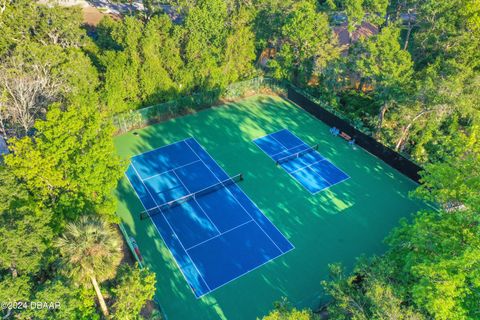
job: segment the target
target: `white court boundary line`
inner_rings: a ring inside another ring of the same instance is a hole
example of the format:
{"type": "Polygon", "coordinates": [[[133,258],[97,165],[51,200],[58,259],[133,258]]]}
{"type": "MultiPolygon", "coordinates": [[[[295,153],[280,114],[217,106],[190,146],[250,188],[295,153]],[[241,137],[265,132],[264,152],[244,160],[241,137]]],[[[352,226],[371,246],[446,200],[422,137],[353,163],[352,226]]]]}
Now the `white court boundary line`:
{"type": "MultiPolygon", "coordinates": [[[[193,199],[200,209],[204,214],[209,221],[215,229],[217,232],[219,236],[221,233],[217,226],[215,225],[209,216],[200,205],[194,196],[193,199]]],[[[177,178],[186,190],[187,190],[188,194],[191,194],[191,192],[186,186],[181,179],[173,169],[173,172],[177,178]]],[[[187,248],[186,250],[188,250],[187,248]]]]}
{"type": "MultiPolygon", "coordinates": [[[[280,251],[278,252],[283,252],[278,246],[263,229],[258,224],[253,218],[250,214],[244,207],[233,193],[227,188],[226,189],[231,195],[235,200],[250,217],[253,221],[254,220],[257,225],[262,231],[270,240],[277,248],[280,251]]],[[[221,181],[215,173],[210,169],[204,161],[204,164],[212,173],[219,182],[221,182],[221,181]]],[[[189,145],[190,149],[200,158],[196,152],[187,142],[187,145],[189,145]]],[[[207,153],[209,157],[213,160],[215,159],[212,157],[207,153]]],[[[227,176],[226,172],[224,172],[227,176]]],[[[197,143],[201,146],[198,142],[197,143]]]]}
{"type": "MultiPolygon", "coordinates": [[[[162,216],[181,246],[192,263],[192,264],[200,277],[201,277],[210,292],[211,290],[208,284],[203,277],[203,275],[201,274],[193,260],[188,253],[184,247],[180,239],[166,217],[165,217],[163,213],[162,216]]],[[[158,205],[152,195],[143,181],[139,175],[133,163],[131,163],[132,167],[146,189],[154,203],[158,206],[158,205]]],[[[167,243],[165,242],[166,246],[168,247],[167,243]]]]}
{"type": "Polygon", "coordinates": [[[177,167],[173,169],[170,169],[154,175],[148,177],[143,179],[143,181],[145,181],[150,179],[176,170],[183,167],[188,166],[195,163],[200,162],[200,160],[196,160],[191,162],[177,167]]]}
{"type": "MultiPolygon", "coordinates": [[[[268,221],[292,247],[284,252],[277,245],[263,229],[258,224],[255,219],[252,218],[250,214],[243,206],[239,201],[235,195],[227,188],[228,191],[236,201],[242,208],[251,218],[270,240],[279,250],[280,254],[258,265],[251,269],[244,272],[224,283],[216,287],[209,292],[204,294],[205,295],[218,289],[230,283],[272,261],[295,249],[295,247],[271,221],[263,213],[253,200],[237,185],[237,186],[242,192],[259,211],[268,221]]],[[[194,140],[207,155],[211,159],[215,162],[223,173],[228,176],[228,175],[223,169],[208,152],[207,150],[203,148],[201,144],[193,137],[189,138],[194,140]]],[[[189,139],[185,139],[186,143],[193,152],[203,161],[193,149],[188,142],[189,139]]],[[[204,163],[204,164],[212,173],[216,178],[216,179],[220,181],[217,175],[204,163]]]]}
{"type": "Polygon", "coordinates": [[[184,142],[190,138],[185,138],[185,139],[174,142],[157,148],[155,149],[149,150],[139,154],[135,155],[131,157],[130,158],[131,161],[134,158],[159,150],[179,143],[184,142]]]}
{"type": "MultiPolygon", "coordinates": [[[[312,166],[316,164],[324,161],[329,161],[324,158],[324,159],[317,161],[313,163],[299,168],[291,172],[292,174],[299,171],[303,170],[312,166]]],[[[330,183],[327,179],[322,177],[324,180],[330,183]]]]}
{"type": "MultiPolygon", "coordinates": [[[[333,186],[350,179],[350,177],[347,173],[342,170],[337,166],[329,159],[315,150],[318,153],[323,157],[323,159],[315,162],[310,165],[303,167],[292,172],[287,171],[286,169],[282,167],[285,172],[289,175],[296,181],[306,190],[311,194],[314,195],[330,188],[333,186]],[[334,166],[340,171],[348,177],[341,180],[333,184],[314,170],[313,169],[314,173],[329,184],[327,187],[321,189],[314,192],[310,191],[302,182],[292,175],[292,173],[299,171],[308,167],[312,165],[320,162],[325,160],[329,162],[334,166]]],[[[255,141],[264,138],[268,137],[273,134],[283,131],[287,131],[297,138],[302,140],[299,138],[288,129],[285,128],[269,134],[268,134],[258,138],[252,140],[254,143],[260,150],[274,161],[277,161],[272,157],[274,156],[269,154],[258,145],[255,141]]],[[[284,144],[274,137],[272,135],[271,138],[278,142],[280,146],[287,150],[281,151],[291,150],[287,148],[284,144]]],[[[304,144],[308,146],[305,142],[304,144]]]]}
{"type": "Polygon", "coordinates": [[[205,240],[190,247],[186,249],[187,251],[199,246],[208,242],[211,240],[221,236],[234,230],[247,224],[248,223],[252,222],[254,220],[249,220],[228,230],[210,238],[205,240]]]}
{"type": "MultiPolygon", "coordinates": [[[[149,216],[150,219],[169,251],[175,262],[196,298],[198,299],[226,285],[272,261],[280,257],[294,249],[295,247],[271,221],[263,213],[258,207],[238,185],[237,186],[250,201],[268,221],[290,245],[290,249],[283,251],[277,245],[243,206],[232,192],[227,187],[226,189],[251,219],[241,224],[218,235],[208,239],[187,249],[186,250],[179,238],[166,218],[162,213],[162,217],[169,227],[177,240],[184,250],[198,274],[205,284],[209,291],[197,296],[187,277],[178,263],[170,248],[153,220],[151,216],[149,216]],[[200,272],[195,263],[188,253],[189,250],[201,244],[203,244],[235,229],[243,226],[250,222],[254,222],[277,248],[280,254],[244,272],[224,283],[212,289],[211,288],[200,272]]],[[[214,159],[201,145],[195,138],[191,137],[173,143],[135,156],[140,156],[146,153],[152,152],[177,143],[185,142],[186,144],[199,160],[195,161],[196,162],[201,161],[206,168],[213,174],[217,181],[222,182],[217,176],[190,145],[187,140],[191,139],[194,140],[207,155],[211,159],[215,162],[223,173],[228,176],[228,174],[218,165],[214,159]]],[[[132,161],[132,167],[157,207],[158,205],[135,168],[132,161]]],[[[126,177],[130,184],[136,193],[136,191],[127,175],[126,177]]],[[[138,196],[138,194],[136,194],[140,201],[146,212],[148,211],[138,196]]],[[[174,173],[187,190],[188,190],[176,173],[174,173]]],[[[202,211],[206,214],[202,207],[197,203],[202,211]]],[[[176,168],[164,172],[164,173],[178,169],[176,168]]]]}
{"type": "MultiPolygon", "coordinates": [[[[172,251],[163,237],[157,226],[153,220],[151,216],[149,216],[149,218],[152,224],[155,228],[157,232],[167,248],[175,264],[180,271],[186,282],[190,288],[193,294],[196,296],[196,294],[194,290],[193,285],[191,285],[189,280],[178,263],[172,251]]],[[[135,193],[143,208],[144,208],[146,212],[147,210],[140,198],[128,176],[125,171],[125,173],[124,174],[133,190],[135,193]]],[[[164,217],[161,218],[165,219],[164,217]]]]}

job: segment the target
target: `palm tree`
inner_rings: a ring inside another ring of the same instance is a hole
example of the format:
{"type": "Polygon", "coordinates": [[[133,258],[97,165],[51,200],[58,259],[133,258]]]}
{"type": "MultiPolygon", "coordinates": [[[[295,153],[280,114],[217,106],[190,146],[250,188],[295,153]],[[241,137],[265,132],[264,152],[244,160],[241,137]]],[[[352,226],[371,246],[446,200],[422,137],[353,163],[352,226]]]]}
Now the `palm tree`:
{"type": "Polygon", "coordinates": [[[64,233],[56,242],[56,247],[60,250],[63,264],[64,264],[68,273],[79,283],[86,284],[91,283],[96,293],[102,311],[105,317],[109,315],[107,307],[99,286],[98,281],[102,281],[113,277],[122,257],[121,252],[121,240],[119,235],[109,224],[97,217],[84,216],[74,223],[68,224],[64,233]]]}

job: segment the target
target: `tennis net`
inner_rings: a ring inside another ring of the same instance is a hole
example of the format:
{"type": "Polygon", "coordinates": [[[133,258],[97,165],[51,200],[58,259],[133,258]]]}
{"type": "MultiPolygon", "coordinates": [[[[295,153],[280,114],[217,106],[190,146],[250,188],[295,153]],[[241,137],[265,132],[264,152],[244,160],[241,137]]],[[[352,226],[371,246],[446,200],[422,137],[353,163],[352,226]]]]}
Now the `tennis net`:
{"type": "Polygon", "coordinates": [[[143,220],[158,214],[163,213],[168,210],[172,208],[180,205],[198,197],[211,193],[224,188],[230,185],[234,184],[243,180],[243,174],[238,174],[234,176],[202,189],[198,191],[194,192],[173,200],[167,202],[158,206],[142,212],[140,214],[140,218],[143,220]]]}
{"type": "Polygon", "coordinates": [[[318,150],[319,145],[317,144],[313,146],[300,151],[295,153],[281,158],[276,161],[276,165],[280,165],[281,164],[300,157],[301,156],[307,154],[316,150],[318,150]]]}

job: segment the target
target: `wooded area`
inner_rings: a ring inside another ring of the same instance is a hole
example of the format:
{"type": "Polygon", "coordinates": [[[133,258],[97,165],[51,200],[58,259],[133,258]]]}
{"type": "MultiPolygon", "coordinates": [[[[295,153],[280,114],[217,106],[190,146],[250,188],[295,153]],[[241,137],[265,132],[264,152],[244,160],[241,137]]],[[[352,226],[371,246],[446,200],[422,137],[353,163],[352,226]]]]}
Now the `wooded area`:
{"type": "MultiPolygon", "coordinates": [[[[155,291],[155,274],[122,261],[122,240],[116,226],[114,190],[126,167],[114,151],[112,115],[196,93],[223,89],[233,82],[264,75],[295,84],[349,118],[360,129],[423,166],[421,185],[413,195],[436,205],[439,209],[414,213],[412,221],[403,220],[385,241],[390,249],[382,256],[360,258],[353,272],[346,273],[341,265],[331,265],[331,280],[322,284],[333,300],[326,308],[331,319],[480,319],[480,0],[300,0],[172,0],[161,3],[171,5],[179,17],[174,22],[157,0],[143,1],[146,9],[120,18],[105,17],[96,28],[84,26],[80,9],[38,4],[28,0],[0,0],[0,136],[7,141],[10,151],[0,169],[0,301],[61,301],[62,308],[53,313],[46,310],[0,310],[0,317],[24,319],[127,319],[156,318],[156,313],[139,313],[155,291]]],[[[319,315],[308,310],[296,310],[283,301],[264,319],[314,319],[319,315]]]]}

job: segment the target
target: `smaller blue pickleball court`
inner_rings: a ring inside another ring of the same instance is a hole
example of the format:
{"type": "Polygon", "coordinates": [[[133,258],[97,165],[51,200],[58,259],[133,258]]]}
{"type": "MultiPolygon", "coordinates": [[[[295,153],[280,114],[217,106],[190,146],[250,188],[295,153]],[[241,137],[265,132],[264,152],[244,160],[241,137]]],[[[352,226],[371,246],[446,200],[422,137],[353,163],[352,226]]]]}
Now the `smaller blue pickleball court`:
{"type": "Polygon", "coordinates": [[[126,175],[146,211],[150,212],[150,218],[173,256],[180,270],[197,298],[202,296],[232,281],[293,249],[293,246],[243,191],[237,184],[227,184],[214,191],[194,197],[179,205],[164,210],[163,204],[206,189],[230,178],[227,174],[194,138],[189,138],[133,157],[126,175]]]}
{"type": "Polygon", "coordinates": [[[286,172],[296,180],[311,193],[314,194],[341,182],[350,177],[318,152],[304,142],[287,129],[283,129],[274,133],[255,139],[254,143],[274,161],[280,165],[286,172]]]}

